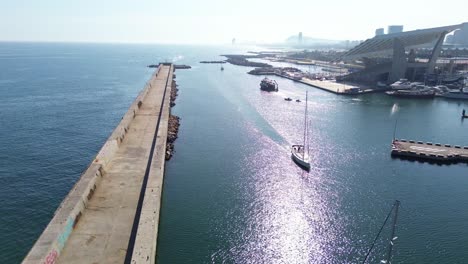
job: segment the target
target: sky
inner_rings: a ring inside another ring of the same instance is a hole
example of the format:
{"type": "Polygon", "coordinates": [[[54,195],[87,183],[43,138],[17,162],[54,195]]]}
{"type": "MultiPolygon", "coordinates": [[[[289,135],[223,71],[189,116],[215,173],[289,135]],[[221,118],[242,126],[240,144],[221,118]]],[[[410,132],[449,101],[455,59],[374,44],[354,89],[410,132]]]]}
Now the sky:
{"type": "Polygon", "coordinates": [[[383,1],[361,0],[280,0],[155,0],[0,0],[0,41],[46,41],[69,42],[107,42],[183,44],[228,44],[234,38],[239,42],[271,43],[284,41],[288,37],[302,31],[304,36],[327,39],[337,39],[362,40],[373,37],[375,29],[393,24],[404,25],[404,30],[409,30],[457,24],[468,21],[468,0],[453,0],[446,2],[430,0],[389,0],[383,1]]]}

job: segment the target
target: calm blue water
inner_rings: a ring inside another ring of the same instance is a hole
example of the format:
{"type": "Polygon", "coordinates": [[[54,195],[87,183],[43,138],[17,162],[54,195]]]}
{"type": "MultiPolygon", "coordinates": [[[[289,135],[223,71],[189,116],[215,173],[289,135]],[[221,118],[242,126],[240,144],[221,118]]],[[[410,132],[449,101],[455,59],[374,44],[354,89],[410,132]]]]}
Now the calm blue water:
{"type": "MultiPolygon", "coordinates": [[[[198,60],[215,60],[220,53],[245,52],[251,48],[138,45],[1,43],[0,48],[0,202],[0,263],[16,263],[21,261],[49,221],[58,205],[109,135],[152,72],[146,65],[162,61],[174,61],[195,66],[190,70],[180,70],[176,73],[180,91],[173,112],[181,117],[181,125],[174,158],[167,163],[157,257],[158,263],[355,263],[361,260],[395,199],[402,201],[394,259],[398,263],[464,263],[468,256],[468,231],[465,227],[468,220],[467,164],[442,166],[392,159],[389,154],[394,122],[398,116],[397,137],[452,144],[468,145],[467,134],[468,124],[457,117],[468,104],[437,99],[432,101],[411,101],[392,98],[379,94],[356,97],[341,97],[278,78],[280,93],[261,93],[258,88],[261,77],[244,74],[251,68],[226,65],[223,73],[217,65],[198,64],[198,60]],[[289,158],[288,146],[302,139],[303,103],[285,102],[284,97],[303,98],[307,88],[310,98],[311,145],[313,160],[312,171],[307,174],[298,169],[289,158]]],[[[372,255],[372,263],[381,261],[387,246],[382,239],[372,255]]],[[[384,236],[388,236],[389,228],[384,228],[384,236]]]]}

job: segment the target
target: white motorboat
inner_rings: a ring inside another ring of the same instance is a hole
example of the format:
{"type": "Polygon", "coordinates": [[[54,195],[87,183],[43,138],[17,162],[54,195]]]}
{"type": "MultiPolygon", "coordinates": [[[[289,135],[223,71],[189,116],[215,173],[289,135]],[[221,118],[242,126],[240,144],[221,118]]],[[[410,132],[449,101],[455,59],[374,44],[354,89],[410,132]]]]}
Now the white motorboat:
{"type": "Polygon", "coordinates": [[[414,85],[406,79],[400,79],[400,80],[390,85],[391,88],[395,90],[399,90],[412,89],[412,88],[414,85]]]}
{"type": "Polygon", "coordinates": [[[306,144],[308,140],[307,118],[307,91],[306,94],[306,104],[305,108],[304,129],[304,133],[303,144],[301,145],[298,144],[292,145],[291,154],[291,156],[294,162],[307,171],[310,170],[310,166],[309,151],[308,144],[306,144]]]}

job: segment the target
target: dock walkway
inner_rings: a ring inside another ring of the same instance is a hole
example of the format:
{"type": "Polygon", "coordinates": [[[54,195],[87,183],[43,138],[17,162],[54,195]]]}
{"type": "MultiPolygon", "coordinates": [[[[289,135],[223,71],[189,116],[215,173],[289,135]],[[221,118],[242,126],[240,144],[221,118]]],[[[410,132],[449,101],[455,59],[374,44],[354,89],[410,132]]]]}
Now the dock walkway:
{"type": "Polygon", "coordinates": [[[426,143],[419,141],[408,140],[402,139],[395,139],[392,143],[391,155],[425,160],[430,160],[438,162],[446,162],[450,163],[463,162],[468,162],[468,146],[463,146],[435,143],[428,142],[426,143]]]}
{"type": "Polygon", "coordinates": [[[57,210],[52,220],[22,263],[122,263],[126,262],[141,263],[154,263],[164,167],[169,111],[170,94],[173,74],[173,65],[167,64],[159,67],[143,91],[137,98],[87,170],[83,174],[57,210]]]}
{"type": "Polygon", "coordinates": [[[359,87],[355,85],[346,84],[337,82],[332,80],[316,80],[303,77],[300,79],[296,79],[292,77],[285,74],[280,74],[276,72],[272,71],[264,71],[260,73],[253,73],[249,72],[250,74],[257,75],[271,75],[280,77],[284,78],[310,86],[316,88],[329,92],[341,95],[355,95],[378,92],[383,90],[365,88],[359,87]],[[358,88],[358,90],[355,89],[358,88]]]}
{"type": "Polygon", "coordinates": [[[342,83],[338,83],[334,81],[324,80],[324,81],[308,79],[309,78],[302,78],[302,79],[298,81],[304,84],[330,92],[337,94],[346,94],[350,93],[347,91],[352,91],[353,88],[357,88],[354,86],[342,83]]]}

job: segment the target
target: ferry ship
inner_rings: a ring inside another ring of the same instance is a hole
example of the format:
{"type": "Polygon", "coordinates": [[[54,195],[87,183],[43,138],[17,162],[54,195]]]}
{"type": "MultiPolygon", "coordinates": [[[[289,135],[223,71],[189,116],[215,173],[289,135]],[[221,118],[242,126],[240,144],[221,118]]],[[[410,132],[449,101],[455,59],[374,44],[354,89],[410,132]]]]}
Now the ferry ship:
{"type": "Polygon", "coordinates": [[[278,91],[278,85],[275,80],[271,80],[265,77],[261,82],[260,85],[260,89],[264,91],[278,91]]]}

